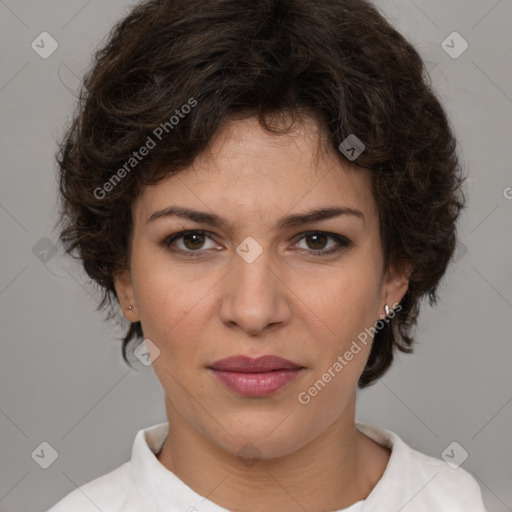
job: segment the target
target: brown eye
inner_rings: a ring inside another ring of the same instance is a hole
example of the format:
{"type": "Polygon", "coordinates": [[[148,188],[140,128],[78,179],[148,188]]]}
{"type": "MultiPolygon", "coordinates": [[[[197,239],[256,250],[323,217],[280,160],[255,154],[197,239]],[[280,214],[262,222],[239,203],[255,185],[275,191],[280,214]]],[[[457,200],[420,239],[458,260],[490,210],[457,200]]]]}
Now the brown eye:
{"type": "Polygon", "coordinates": [[[185,231],[172,235],[163,241],[163,246],[173,252],[179,253],[190,256],[200,255],[208,251],[206,250],[215,248],[215,244],[210,235],[203,231],[199,230],[194,230],[190,231],[185,231]],[[204,247],[204,244],[208,241],[212,242],[210,247],[204,247]]]}
{"type": "Polygon", "coordinates": [[[305,239],[308,240],[308,245],[311,249],[320,250],[324,248],[327,242],[328,238],[325,234],[321,233],[320,234],[316,233],[312,234],[305,235],[305,239]]]}
{"type": "Polygon", "coordinates": [[[186,248],[193,250],[200,249],[203,244],[204,244],[205,238],[204,234],[192,232],[192,233],[185,234],[182,238],[184,244],[186,248]]]}
{"type": "Polygon", "coordinates": [[[339,235],[323,232],[308,232],[303,234],[299,242],[304,240],[307,246],[304,250],[313,256],[323,256],[339,252],[349,247],[351,243],[348,239],[339,235]],[[330,247],[327,245],[329,240],[333,240],[334,242],[330,247]]]}

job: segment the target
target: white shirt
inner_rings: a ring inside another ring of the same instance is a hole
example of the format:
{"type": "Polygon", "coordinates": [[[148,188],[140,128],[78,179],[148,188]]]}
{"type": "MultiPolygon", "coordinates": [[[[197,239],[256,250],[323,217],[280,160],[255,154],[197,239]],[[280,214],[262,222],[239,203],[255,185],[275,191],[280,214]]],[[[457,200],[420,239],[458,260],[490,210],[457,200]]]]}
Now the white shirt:
{"type": "MultiPolygon", "coordinates": [[[[145,512],[228,512],[226,509],[199,495],[159,462],[156,458],[168,434],[168,423],[162,423],[138,431],[133,445],[131,460],[108,473],[85,484],[71,492],[51,508],[48,512],[145,512]]],[[[380,428],[361,423],[355,423],[358,429],[378,443],[391,449],[391,455],[383,475],[367,498],[342,510],[346,512],[486,512],[482,501],[480,489],[475,479],[462,468],[453,469],[444,461],[423,454],[411,448],[394,433],[380,428]]]]}

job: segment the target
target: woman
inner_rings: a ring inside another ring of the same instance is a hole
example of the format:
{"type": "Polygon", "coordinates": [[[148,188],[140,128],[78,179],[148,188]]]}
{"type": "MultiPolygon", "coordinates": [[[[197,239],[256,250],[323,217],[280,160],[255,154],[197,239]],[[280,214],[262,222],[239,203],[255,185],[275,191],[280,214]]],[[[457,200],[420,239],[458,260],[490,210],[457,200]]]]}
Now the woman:
{"type": "Polygon", "coordinates": [[[141,430],[135,440],[130,461],[65,496],[51,511],[270,511],[484,511],[478,485],[468,473],[411,449],[394,433],[355,421],[356,390],[377,381],[390,367],[395,349],[411,352],[411,334],[423,296],[435,303],[437,287],[454,252],[456,221],[464,203],[455,140],[442,107],[426,82],[422,60],[412,46],[365,0],[151,0],[139,4],[115,27],[86,77],[77,114],[62,143],[59,156],[63,230],[61,237],[68,251],[81,257],[86,273],[103,288],[103,306],[114,316],[118,305],[130,324],[123,342],[124,359],[131,341],[137,357],[151,363],[164,390],[168,422],[141,430]]]}

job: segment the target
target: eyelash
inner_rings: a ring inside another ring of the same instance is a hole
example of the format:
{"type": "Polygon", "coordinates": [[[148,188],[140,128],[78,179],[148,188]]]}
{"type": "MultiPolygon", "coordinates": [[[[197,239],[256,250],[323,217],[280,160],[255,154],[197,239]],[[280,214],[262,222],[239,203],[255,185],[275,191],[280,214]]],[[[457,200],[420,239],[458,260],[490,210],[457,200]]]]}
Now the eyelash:
{"type": "MultiPolygon", "coordinates": [[[[327,250],[304,250],[310,253],[312,257],[326,256],[340,252],[348,248],[352,244],[349,240],[339,235],[322,231],[309,231],[302,234],[302,235],[296,243],[311,235],[323,235],[336,241],[338,245],[337,247],[327,250]]],[[[188,234],[196,234],[203,235],[212,240],[212,238],[209,233],[203,230],[185,230],[166,238],[162,243],[163,246],[170,251],[182,254],[187,257],[201,257],[205,252],[200,250],[195,251],[189,250],[186,251],[181,249],[171,248],[172,243],[188,234]]],[[[303,249],[299,249],[299,251],[303,251],[303,249]]]]}

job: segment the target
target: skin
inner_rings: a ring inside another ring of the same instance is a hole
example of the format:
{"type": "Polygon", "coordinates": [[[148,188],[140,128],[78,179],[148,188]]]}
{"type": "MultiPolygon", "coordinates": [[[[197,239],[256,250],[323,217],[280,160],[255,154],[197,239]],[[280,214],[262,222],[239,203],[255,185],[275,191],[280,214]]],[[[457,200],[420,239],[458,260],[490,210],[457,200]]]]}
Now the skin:
{"type": "Polygon", "coordinates": [[[190,168],[142,190],[132,206],[133,224],[129,268],[115,276],[116,293],[128,321],[141,321],[144,334],[161,351],[152,364],[165,393],[169,435],[157,457],[161,463],[197,492],[229,510],[259,512],[271,510],[317,512],[341,509],[367,497],[384,472],[391,453],[357,430],[354,424],[357,383],[370,352],[370,342],[305,406],[298,401],[298,394],[309,389],[365,329],[384,316],[384,304],[397,305],[408,288],[408,272],[384,268],[377,209],[371,192],[370,172],[324,148],[317,123],[305,117],[289,135],[267,134],[253,118],[227,124],[190,168]],[[255,357],[272,353],[305,367],[300,376],[271,396],[254,398],[241,396],[223,386],[206,367],[217,360],[240,354],[255,357]],[[274,227],[282,216],[327,206],[357,208],[365,218],[349,214],[281,230],[274,227]],[[230,230],[169,216],[146,222],[153,213],[171,206],[180,206],[217,214],[232,224],[230,230]],[[316,256],[314,252],[337,247],[336,239],[303,237],[307,230],[346,236],[351,245],[332,255],[316,256]],[[248,264],[235,250],[250,235],[262,248],[261,256],[248,264]],[[205,230],[212,238],[180,239],[167,248],[164,240],[183,230],[205,230]],[[256,460],[249,463],[236,454],[251,445],[256,460]],[[170,251],[174,248],[203,254],[196,258],[170,251]]]}

